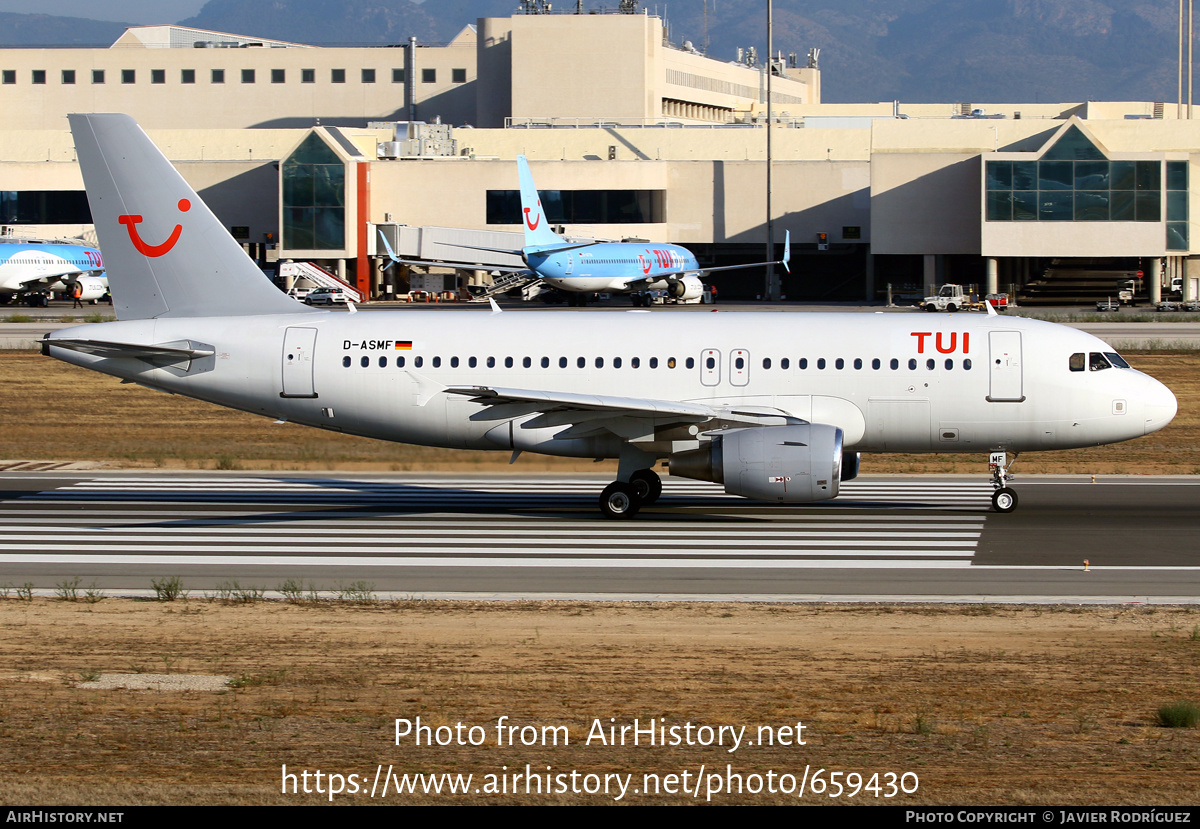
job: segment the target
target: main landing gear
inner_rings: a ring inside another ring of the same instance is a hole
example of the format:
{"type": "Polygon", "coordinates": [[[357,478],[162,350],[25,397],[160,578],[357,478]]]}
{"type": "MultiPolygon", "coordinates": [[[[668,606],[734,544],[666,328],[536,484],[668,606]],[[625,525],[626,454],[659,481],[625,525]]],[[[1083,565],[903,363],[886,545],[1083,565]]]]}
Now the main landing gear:
{"type": "Polygon", "coordinates": [[[629,482],[616,481],[604,489],[599,500],[600,508],[604,517],[612,519],[628,519],[634,517],[642,507],[655,503],[661,494],[662,486],[660,477],[651,469],[640,469],[631,474],[629,482]]]}
{"type": "MultiPolygon", "coordinates": [[[[992,452],[989,458],[989,469],[992,474],[992,482],[995,489],[992,496],[992,503],[994,510],[1000,513],[1010,513],[1017,507],[1018,501],[1017,492],[1006,485],[1009,478],[1008,469],[1011,465],[1007,461],[1007,456],[1005,452],[992,452]]],[[[1017,455],[1014,454],[1012,463],[1016,463],[1017,455]]]]}

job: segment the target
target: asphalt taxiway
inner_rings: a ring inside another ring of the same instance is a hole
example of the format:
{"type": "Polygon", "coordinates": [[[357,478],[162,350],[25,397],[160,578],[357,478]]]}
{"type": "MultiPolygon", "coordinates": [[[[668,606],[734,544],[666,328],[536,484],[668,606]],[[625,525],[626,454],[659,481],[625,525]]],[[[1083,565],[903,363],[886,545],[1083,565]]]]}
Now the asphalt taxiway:
{"type": "Polygon", "coordinates": [[[1015,482],[1021,501],[1016,513],[992,513],[986,476],[868,476],[846,484],[837,501],[798,506],[766,505],[724,495],[718,486],[667,478],[660,502],[631,521],[606,521],[597,513],[597,494],[607,481],[598,477],[471,476],[21,470],[0,472],[0,584],[49,590],[71,578],[116,593],[148,592],[152,580],[178,576],[197,593],[233,583],[276,590],[288,578],[326,591],[364,580],[378,593],[415,596],[669,598],[923,601],[1200,602],[1200,477],[1022,477],[1015,482]]]}

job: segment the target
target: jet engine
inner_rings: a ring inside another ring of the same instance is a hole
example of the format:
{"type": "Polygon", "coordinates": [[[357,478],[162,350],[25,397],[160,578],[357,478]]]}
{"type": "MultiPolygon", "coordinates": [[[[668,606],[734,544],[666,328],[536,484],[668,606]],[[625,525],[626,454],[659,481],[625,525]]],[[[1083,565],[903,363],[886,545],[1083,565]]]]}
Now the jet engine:
{"type": "Polygon", "coordinates": [[[698,277],[690,275],[668,283],[667,292],[672,298],[682,300],[691,300],[700,298],[703,294],[704,288],[702,281],[698,277]]]}
{"type": "MultiPolygon", "coordinates": [[[[76,281],[82,291],[79,299],[85,301],[98,300],[106,294],[108,289],[103,280],[97,277],[81,276],[76,281]]],[[[72,292],[68,290],[68,296],[72,292]]]]}
{"type": "Polygon", "coordinates": [[[708,446],[675,454],[669,457],[670,474],[723,484],[726,493],[764,501],[799,503],[831,499],[837,496],[842,478],[843,450],[843,430],[823,423],[786,426],[752,427],[728,430],[715,434],[708,446]]]}

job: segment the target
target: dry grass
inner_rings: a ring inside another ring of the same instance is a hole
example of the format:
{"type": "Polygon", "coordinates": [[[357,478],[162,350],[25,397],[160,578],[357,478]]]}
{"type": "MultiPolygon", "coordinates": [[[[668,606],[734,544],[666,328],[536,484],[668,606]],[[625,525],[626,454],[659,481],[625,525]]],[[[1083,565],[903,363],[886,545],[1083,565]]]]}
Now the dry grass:
{"type": "MultiPolygon", "coordinates": [[[[1154,726],[1158,706],[1197,694],[1200,609],[1143,607],[1044,609],[1004,606],[855,607],[838,605],[491,603],[406,602],[309,607],[277,603],[233,605],[194,599],[170,604],[110,599],[89,607],[45,599],[0,601],[0,693],[6,701],[0,723],[0,802],[7,804],[290,803],[325,799],[281,795],[281,768],[373,776],[378,763],[399,773],[447,771],[480,775],[518,769],[628,773],[721,770],[802,773],[805,766],[860,773],[915,771],[921,789],[890,804],[1184,805],[1200,800],[1198,731],[1154,726]],[[593,718],[620,723],[662,717],[670,725],[805,725],[806,746],[720,748],[583,745],[593,718]],[[106,672],[225,674],[241,678],[237,687],[221,693],[81,689],[80,678],[106,672]],[[475,747],[394,745],[394,718],[417,718],[431,725],[487,725],[486,744],[475,747]],[[499,747],[493,726],[504,715],[515,725],[566,726],[572,745],[555,747],[499,747]]],[[[604,803],[604,795],[413,796],[405,802],[604,803]]],[[[790,802],[787,797],[741,794],[717,802],[790,802]]],[[[689,801],[683,795],[629,798],[636,803],[689,801]]]]}
{"type": "MultiPolygon", "coordinates": [[[[0,416],[10,428],[9,453],[30,460],[103,460],[119,466],[289,470],[327,469],[393,471],[514,471],[615,472],[615,463],[594,464],[589,461],[525,455],[514,468],[507,465],[507,452],[474,452],[409,446],[327,432],[291,424],[276,425],[270,420],[179,397],[158,393],[30,353],[0,352],[0,416]]],[[[1200,474],[1200,353],[1132,354],[1130,363],[1166,383],[1179,398],[1179,414],[1168,428],[1147,438],[1107,447],[1025,455],[1015,469],[1018,473],[1161,474],[1200,474]]],[[[986,459],[980,454],[968,455],[865,455],[863,472],[986,472],[986,459]]]]}

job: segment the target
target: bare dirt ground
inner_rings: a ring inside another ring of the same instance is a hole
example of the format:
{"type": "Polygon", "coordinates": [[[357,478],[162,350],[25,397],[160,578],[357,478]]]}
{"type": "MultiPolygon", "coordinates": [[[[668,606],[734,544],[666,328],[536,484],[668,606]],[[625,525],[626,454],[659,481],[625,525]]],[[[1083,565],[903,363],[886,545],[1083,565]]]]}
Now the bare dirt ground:
{"type": "MultiPolygon", "coordinates": [[[[1200,608],[1123,607],[1050,609],[1006,606],[913,606],[381,602],[373,605],[260,603],[234,606],[195,598],[173,603],[109,599],[91,605],[46,599],[0,601],[1,801],[6,804],[286,804],[329,802],[317,789],[316,770],[345,776],[338,803],[606,803],[619,794],[614,777],[608,793],[573,792],[612,774],[632,775],[623,803],[693,802],[692,794],[646,793],[644,774],[681,775],[675,786],[700,784],[699,801],[721,780],[715,803],[788,803],[797,795],[726,791],[728,773],[741,774],[744,786],[789,786],[820,769],[896,780],[917,791],[888,798],[864,791],[836,802],[904,804],[1181,805],[1200,803],[1200,730],[1155,727],[1156,707],[1196,694],[1200,663],[1200,608]],[[225,674],[238,678],[225,692],[90,690],[79,682],[109,673],[225,674]],[[395,774],[473,774],[469,794],[368,795],[379,765],[395,774]],[[683,745],[604,745],[591,729],[633,724],[675,726],[683,745]],[[482,745],[416,746],[411,735],[395,741],[395,719],[417,719],[428,726],[481,726],[461,736],[482,745]],[[746,726],[742,746],[686,745],[712,736],[700,727],[746,726]],[[496,725],[538,728],[535,746],[498,744],[496,725]],[[309,772],[310,794],[282,794],[284,764],[290,773],[309,772]],[[551,794],[524,790],[525,765],[551,781],[551,794]],[[540,745],[545,727],[564,727],[557,745],[540,745]],[[764,725],[790,745],[758,745],[764,725]],[[487,794],[488,775],[499,775],[506,792],[487,794]]],[[[832,802],[809,789],[802,802],[832,802]]]]}
{"type": "MultiPolygon", "coordinates": [[[[254,804],[328,802],[328,774],[342,775],[337,803],[605,803],[616,799],[620,775],[633,775],[621,803],[700,802],[719,780],[718,803],[791,803],[803,774],[856,773],[888,790],[889,779],[918,789],[889,799],[867,790],[832,802],[915,804],[1183,805],[1200,803],[1200,730],[1155,727],[1156,708],[1183,698],[1200,702],[1200,608],[1131,607],[897,606],[408,602],[231,605],[199,597],[173,604],[110,598],[90,605],[39,598],[20,602],[11,591],[0,603],[0,804],[254,804]],[[659,746],[587,744],[592,725],[631,725],[636,718],[700,737],[721,726],[746,727],[741,747],[696,745],[659,746]],[[228,675],[236,681],[223,691],[97,689],[82,682],[109,674],[228,675]],[[473,774],[469,793],[368,796],[379,767],[397,774],[473,774]],[[430,726],[481,726],[482,745],[415,746],[409,737],[395,745],[394,720],[419,718],[430,726]],[[564,727],[569,745],[499,745],[495,729],[500,716],[515,726],[564,727]],[[802,722],[805,745],[759,746],[759,728],[792,727],[802,722]],[[308,771],[310,794],[282,794],[284,763],[292,774],[308,771]],[[526,764],[551,793],[526,794],[526,764]],[[729,793],[727,773],[741,776],[745,791],[729,793]],[[645,774],[659,774],[659,793],[647,793],[645,774]],[[788,788],[793,794],[750,793],[757,786],[788,788]]],[[[512,470],[499,455],[406,447],[285,425],[128,385],[29,353],[0,353],[0,414],[9,429],[8,458],[104,461],[113,467],[489,471],[512,470]]],[[[1166,431],[1119,446],[1022,457],[1019,472],[1197,474],[1200,461],[1200,355],[1135,353],[1130,362],[1167,383],[1180,399],[1180,414],[1166,431]]],[[[868,455],[865,472],[984,472],[984,458],[868,455]]],[[[598,471],[605,466],[569,461],[522,459],[515,471],[598,471]]],[[[811,789],[801,802],[831,802],[811,789]]]]}
{"type": "MultiPolygon", "coordinates": [[[[0,416],[8,430],[8,459],[102,461],[110,467],[212,468],[218,469],[393,471],[615,472],[615,463],[524,455],[515,466],[508,466],[508,452],[476,452],[408,446],[286,424],[147,389],[28,352],[0,352],[0,416]]],[[[1200,474],[1200,353],[1126,354],[1131,364],[1166,383],[1179,399],[1179,414],[1168,428],[1146,438],[1106,447],[1023,455],[1015,469],[1018,473],[1143,474],[1200,474]]],[[[862,472],[986,473],[986,456],[976,455],[865,455],[862,472]]]]}

